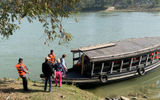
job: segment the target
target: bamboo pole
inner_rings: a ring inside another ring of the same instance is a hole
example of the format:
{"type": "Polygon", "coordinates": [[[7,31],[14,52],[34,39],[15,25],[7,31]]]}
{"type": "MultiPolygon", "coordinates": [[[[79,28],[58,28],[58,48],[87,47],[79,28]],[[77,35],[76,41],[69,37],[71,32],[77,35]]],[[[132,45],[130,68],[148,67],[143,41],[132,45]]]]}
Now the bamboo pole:
{"type": "Polygon", "coordinates": [[[74,65],[74,51],[73,53],[73,67],[74,65]]]}
{"type": "Polygon", "coordinates": [[[133,58],[131,58],[130,66],[129,67],[129,71],[131,71],[132,64],[133,62],[133,58]]]}
{"type": "Polygon", "coordinates": [[[155,52],[153,53],[152,64],[154,62],[155,56],[155,52]]]}
{"type": "Polygon", "coordinates": [[[102,75],[103,70],[104,66],[104,63],[102,63],[101,71],[100,74],[102,75]]]}
{"type": "Polygon", "coordinates": [[[84,53],[82,56],[82,64],[81,75],[83,75],[84,69],[84,53]]]}
{"type": "Polygon", "coordinates": [[[123,60],[121,60],[120,72],[122,72],[123,62],[123,60]]]}
{"type": "Polygon", "coordinates": [[[138,68],[140,66],[142,58],[142,56],[140,56],[138,68]]]}
{"type": "Polygon", "coordinates": [[[94,72],[94,65],[95,65],[93,61],[92,65],[91,76],[93,76],[94,72]]]}
{"type": "Polygon", "coordinates": [[[112,74],[113,73],[114,61],[112,61],[112,64],[110,73],[112,74]]]}
{"type": "Polygon", "coordinates": [[[148,64],[149,54],[147,54],[147,57],[145,65],[147,66],[148,64]]]}

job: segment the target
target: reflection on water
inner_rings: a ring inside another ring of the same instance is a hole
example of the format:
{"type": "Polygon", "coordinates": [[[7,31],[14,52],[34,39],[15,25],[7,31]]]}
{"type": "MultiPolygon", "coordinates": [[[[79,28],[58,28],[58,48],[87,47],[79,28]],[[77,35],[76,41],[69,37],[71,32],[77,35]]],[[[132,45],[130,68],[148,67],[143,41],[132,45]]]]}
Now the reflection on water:
{"type": "Polygon", "coordinates": [[[126,96],[135,95],[145,96],[157,98],[159,96],[160,96],[160,95],[157,95],[159,93],[160,89],[160,68],[155,69],[154,71],[150,72],[143,76],[139,77],[133,78],[126,80],[114,83],[105,85],[100,87],[97,87],[93,89],[88,89],[88,91],[90,91],[94,93],[99,96],[104,97],[122,96],[126,96]]]}
{"type": "MultiPolygon", "coordinates": [[[[50,49],[54,49],[55,55],[56,53],[56,58],[60,58],[63,53],[67,53],[67,61],[68,67],[72,67],[72,56],[70,52],[71,48],[74,48],[87,45],[100,43],[120,40],[128,38],[142,37],[153,36],[160,36],[160,12],[153,13],[139,12],[114,12],[110,13],[96,12],[90,13],[81,13],[77,15],[78,19],[78,23],[74,22],[73,17],[64,20],[63,25],[67,32],[73,33],[73,40],[66,46],[58,46],[56,42],[50,43],[50,47],[43,45],[45,39],[44,37],[43,29],[41,25],[38,21],[34,21],[31,25],[25,19],[21,25],[21,29],[16,31],[13,36],[11,36],[9,40],[0,40],[0,64],[1,68],[0,73],[0,77],[8,77],[15,78],[18,76],[16,70],[14,66],[16,64],[19,57],[24,57],[24,63],[28,66],[30,73],[29,77],[36,80],[40,80],[39,75],[41,72],[41,65],[44,60],[44,57],[48,54],[50,49]]],[[[113,95],[127,95],[126,91],[132,93],[136,92],[136,91],[141,93],[145,92],[144,94],[151,91],[154,94],[153,90],[159,90],[159,82],[160,78],[159,73],[160,73],[160,69],[156,69],[155,71],[144,76],[123,81],[117,83],[109,84],[89,90],[95,94],[103,97],[113,95]],[[158,86],[157,89],[153,87],[158,86]],[[150,88],[147,90],[145,89],[150,88]]]]}

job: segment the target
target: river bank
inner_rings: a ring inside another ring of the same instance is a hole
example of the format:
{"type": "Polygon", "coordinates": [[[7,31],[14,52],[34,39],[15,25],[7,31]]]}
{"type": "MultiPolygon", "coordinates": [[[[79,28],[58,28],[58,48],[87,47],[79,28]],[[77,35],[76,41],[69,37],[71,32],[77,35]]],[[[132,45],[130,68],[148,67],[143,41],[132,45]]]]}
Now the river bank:
{"type": "Polygon", "coordinates": [[[27,92],[23,91],[22,83],[20,78],[16,79],[2,78],[4,79],[0,79],[0,100],[54,100],[52,99],[57,100],[159,100],[160,98],[150,98],[149,93],[153,95],[154,93],[151,93],[149,88],[144,87],[141,92],[135,91],[133,93],[129,93],[126,91],[122,91],[127,94],[123,96],[118,95],[114,95],[114,93],[112,96],[104,98],[100,97],[97,96],[92,93],[78,88],[79,87],[63,84],[64,85],[60,88],[58,87],[54,87],[55,84],[53,84],[53,90],[50,94],[50,92],[44,92],[43,90],[43,86],[44,86],[43,82],[30,81],[29,79],[28,84],[28,86],[30,90],[31,91],[27,92]],[[143,94],[142,92],[143,90],[143,94]]]}
{"type": "Polygon", "coordinates": [[[100,12],[104,13],[113,12],[160,12],[160,7],[158,8],[144,9],[146,8],[133,8],[121,9],[117,9],[112,7],[111,8],[96,10],[85,10],[80,12],[82,13],[95,12],[100,12]]]}
{"type": "Polygon", "coordinates": [[[80,89],[74,86],[68,85],[63,84],[61,88],[57,87],[54,87],[55,84],[53,84],[53,91],[51,93],[47,92],[43,92],[43,83],[41,82],[36,82],[28,81],[28,86],[30,90],[29,92],[24,92],[22,89],[22,84],[21,79],[16,80],[4,78],[5,79],[0,79],[0,100],[105,100],[103,99],[98,97],[91,93],[80,89]]]}
{"type": "Polygon", "coordinates": [[[102,12],[159,12],[160,11],[160,7],[152,8],[139,8],[141,7],[136,8],[132,8],[120,9],[116,9],[115,7],[111,6],[112,7],[108,7],[108,8],[104,10],[99,10],[102,12]]]}

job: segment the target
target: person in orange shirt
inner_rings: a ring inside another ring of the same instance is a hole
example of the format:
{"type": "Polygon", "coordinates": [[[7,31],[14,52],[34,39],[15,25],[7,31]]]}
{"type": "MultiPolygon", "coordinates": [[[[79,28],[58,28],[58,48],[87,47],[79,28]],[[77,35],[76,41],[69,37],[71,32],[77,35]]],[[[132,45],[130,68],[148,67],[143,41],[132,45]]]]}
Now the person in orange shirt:
{"type": "Polygon", "coordinates": [[[50,54],[48,54],[51,59],[50,59],[53,64],[56,62],[55,57],[55,53],[54,55],[53,50],[50,50],[50,54]]]}
{"type": "Polygon", "coordinates": [[[29,74],[27,67],[23,64],[23,60],[24,59],[20,58],[19,57],[18,64],[16,64],[16,66],[14,67],[16,67],[20,77],[22,78],[23,86],[24,91],[28,91],[27,81],[26,74],[29,74]]]}

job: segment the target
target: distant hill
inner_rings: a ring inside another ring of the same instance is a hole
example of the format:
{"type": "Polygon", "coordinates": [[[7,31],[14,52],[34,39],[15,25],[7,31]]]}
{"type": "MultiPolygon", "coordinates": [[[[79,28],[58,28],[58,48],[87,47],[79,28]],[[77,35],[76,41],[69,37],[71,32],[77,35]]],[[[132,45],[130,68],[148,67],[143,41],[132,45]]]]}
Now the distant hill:
{"type": "Polygon", "coordinates": [[[82,11],[89,10],[100,10],[107,9],[107,8],[112,6],[116,8],[117,9],[136,9],[134,8],[139,9],[137,8],[143,9],[141,8],[146,9],[159,8],[160,6],[160,0],[81,0],[80,5],[80,9],[81,7],[82,11]]]}

